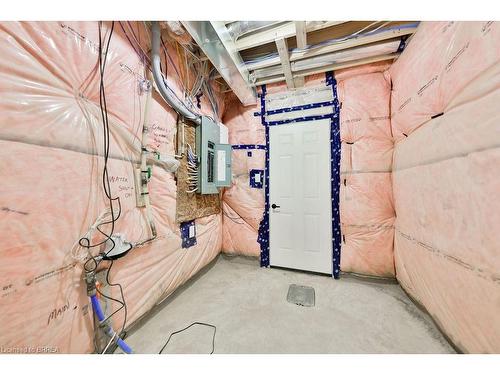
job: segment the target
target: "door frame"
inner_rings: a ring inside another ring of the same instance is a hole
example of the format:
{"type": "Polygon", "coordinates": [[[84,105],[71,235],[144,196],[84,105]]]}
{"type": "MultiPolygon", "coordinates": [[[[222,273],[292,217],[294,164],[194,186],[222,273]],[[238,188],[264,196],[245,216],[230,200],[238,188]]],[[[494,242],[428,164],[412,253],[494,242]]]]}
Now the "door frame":
{"type": "Polygon", "coordinates": [[[339,202],[340,184],[340,164],[341,150],[340,127],[340,106],[337,94],[337,84],[333,72],[325,72],[326,82],[326,86],[330,86],[332,90],[333,98],[331,102],[314,103],[303,106],[298,106],[286,109],[289,111],[330,106],[332,109],[332,113],[327,115],[313,116],[280,121],[267,121],[266,116],[266,99],[267,89],[266,85],[261,85],[260,102],[260,111],[253,114],[261,117],[261,123],[265,128],[266,149],[265,168],[265,203],[263,217],[259,226],[257,242],[260,244],[260,263],[261,267],[269,267],[269,212],[270,208],[269,197],[269,152],[270,148],[269,137],[269,127],[286,123],[290,123],[299,121],[306,121],[315,119],[330,118],[331,168],[332,231],[332,235],[333,253],[332,252],[333,271],[332,276],[336,279],[340,279],[341,241],[341,232],[339,202]]]}
{"type": "MultiPolygon", "coordinates": [[[[271,265],[271,257],[272,251],[269,247],[269,267],[275,267],[284,268],[297,270],[305,272],[313,272],[318,274],[327,275],[332,275],[333,269],[333,245],[330,241],[328,248],[330,253],[330,263],[328,272],[317,271],[279,265],[271,265]]],[[[317,121],[322,121],[330,119],[328,118],[321,119],[306,121],[297,121],[291,124],[281,124],[277,126],[286,126],[301,127],[305,130],[307,130],[307,127],[317,121]]],[[[271,199],[271,182],[270,165],[268,168],[269,178],[268,182],[270,191],[269,192],[269,199],[270,203],[273,203],[271,199]]],[[[270,221],[271,216],[269,216],[269,246],[271,243],[271,238],[272,232],[271,219],[270,221]]],[[[329,172],[327,177],[330,182],[332,177],[331,163],[327,163],[329,164],[329,172]]],[[[328,147],[327,157],[331,160],[332,156],[332,151],[331,147],[328,147]]],[[[332,214],[332,207],[330,205],[329,210],[327,217],[331,220],[332,214]]],[[[271,163],[271,154],[272,146],[270,142],[269,149],[269,163],[271,163]]],[[[332,192],[330,187],[328,191],[328,200],[331,201],[332,192]]],[[[330,233],[330,238],[333,234],[333,228],[331,228],[330,233]]],[[[273,209],[271,206],[271,210],[273,209]]],[[[331,121],[330,126],[331,128],[331,121]]]]}

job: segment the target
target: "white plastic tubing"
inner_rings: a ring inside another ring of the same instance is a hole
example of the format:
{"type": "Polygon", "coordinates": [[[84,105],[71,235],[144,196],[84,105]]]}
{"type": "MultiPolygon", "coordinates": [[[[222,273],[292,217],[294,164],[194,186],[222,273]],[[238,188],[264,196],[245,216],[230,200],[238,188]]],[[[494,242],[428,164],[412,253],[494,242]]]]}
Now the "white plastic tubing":
{"type": "Polygon", "coordinates": [[[161,72],[160,43],[161,39],[159,22],[152,22],[152,51],[151,51],[153,75],[155,82],[162,97],[175,111],[187,119],[194,121],[197,125],[201,123],[201,117],[197,114],[193,113],[175,94],[165,83],[161,72]]]}

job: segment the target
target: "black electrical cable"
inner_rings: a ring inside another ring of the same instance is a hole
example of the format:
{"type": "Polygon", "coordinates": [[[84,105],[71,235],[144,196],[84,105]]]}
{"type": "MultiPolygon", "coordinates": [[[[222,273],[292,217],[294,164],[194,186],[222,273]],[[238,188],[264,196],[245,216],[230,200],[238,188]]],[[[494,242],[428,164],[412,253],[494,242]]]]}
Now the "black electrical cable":
{"type": "MultiPolygon", "coordinates": [[[[118,21],[121,28],[122,28],[123,32],[127,39],[129,43],[132,47],[143,63],[151,70],[150,67],[150,61],[149,56],[145,55],[140,46],[137,49],[137,46],[133,43],[123,25],[121,21],[118,21]]],[[[135,38],[135,33],[134,36],[135,38]]]]}
{"type": "Polygon", "coordinates": [[[124,309],[124,318],[121,330],[119,334],[121,334],[125,329],[127,318],[127,305],[125,301],[122,285],[118,283],[112,283],[109,278],[110,273],[112,267],[114,263],[114,260],[111,260],[111,262],[110,266],[107,270],[106,279],[107,284],[111,287],[116,286],[120,287],[119,288],[123,304],[122,308],[124,309]]]}
{"type": "MultiPolygon", "coordinates": [[[[137,30],[138,34],[136,35],[134,31],[132,26],[128,20],[127,23],[129,30],[132,34],[132,39],[127,31],[121,21],[118,22],[125,36],[135,52],[150,72],[152,71],[151,64],[151,60],[149,56],[145,53],[140,44],[140,30],[137,30]]],[[[162,36],[160,34],[161,43],[163,51],[164,57],[164,69],[161,69],[165,77],[167,77],[168,69],[168,60],[171,56],[167,56],[168,51],[162,36]]]]}
{"type": "MultiPolygon", "coordinates": [[[[114,28],[114,20],[111,26],[110,34],[108,38],[104,52],[104,59],[102,56],[102,38],[101,36],[102,22],[99,23],[99,40],[100,80],[100,101],[101,113],[105,130],[105,150],[103,176],[103,184],[105,193],[109,201],[111,213],[111,220],[103,223],[101,225],[111,224],[111,232],[108,236],[112,243],[111,248],[106,252],[105,257],[114,248],[115,244],[111,236],[114,231],[115,223],[121,215],[121,204],[119,196],[113,198],[111,194],[111,190],[107,166],[110,146],[110,136],[109,123],[104,83],[104,75],[110,43],[114,28]],[[119,207],[117,216],[115,216],[113,201],[117,201],[119,207]]],[[[120,335],[125,329],[127,318],[127,308],[121,284],[117,283],[111,283],[109,279],[110,271],[115,261],[111,260],[111,264],[107,270],[106,277],[106,281],[109,286],[119,286],[122,302],[102,294],[106,298],[116,301],[122,304],[120,307],[107,318],[108,319],[123,308],[124,310],[124,318],[122,328],[118,335],[120,335]]],[[[95,228],[105,235],[108,235],[99,230],[99,226],[95,228]]]]}
{"type": "Polygon", "coordinates": [[[125,306],[124,302],[109,296],[104,293],[96,285],[96,289],[99,294],[100,295],[105,298],[109,300],[113,301],[121,305],[120,306],[120,307],[112,313],[101,322],[102,323],[107,321],[125,306]]]}
{"type": "Polygon", "coordinates": [[[105,193],[109,201],[110,205],[111,217],[112,217],[111,221],[102,224],[112,224],[111,234],[114,230],[114,225],[121,213],[120,197],[113,198],[111,195],[111,191],[107,166],[109,156],[110,142],[110,135],[108,114],[107,107],[104,84],[104,77],[105,67],[107,60],[108,50],[114,27],[114,20],[111,27],[110,35],[108,39],[104,54],[104,60],[102,56],[101,25],[99,31],[99,48],[100,56],[99,54],[100,66],[100,106],[102,118],[104,126],[104,145],[105,147],[104,164],[102,179],[105,193]],[[115,219],[115,213],[113,207],[113,201],[117,200],[119,205],[119,213],[115,219]]]}
{"type": "MultiPolygon", "coordinates": [[[[100,77],[100,96],[99,101],[103,127],[104,163],[102,178],[103,187],[105,194],[109,201],[111,216],[111,220],[100,223],[95,227],[105,238],[101,241],[95,244],[90,244],[90,240],[85,237],[80,238],[79,245],[88,249],[100,246],[108,241],[111,241],[111,248],[107,251],[106,255],[114,249],[115,243],[111,236],[114,232],[115,223],[121,215],[121,206],[120,197],[112,198],[107,166],[109,155],[110,142],[109,141],[110,136],[109,123],[105,93],[104,80],[104,75],[110,43],[114,29],[114,20],[112,23],[108,39],[104,51],[104,60],[103,57],[102,22],[99,20],[99,57],[98,57],[100,77]],[[101,226],[111,224],[111,229],[109,234],[101,230],[101,226]],[[118,213],[116,218],[113,203],[115,200],[118,204],[118,213]]],[[[88,272],[95,271],[100,263],[93,257],[85,263],[85,268],[88,272]],[[90,271],[86,266],[90,260],[94,260],[95,267],[90,271]]]]}
{"type": "MultiPolygon", "coordinates": [[[[90,249],[111,241],[111,248],[98,260],[89,252],[91,258],[84,263],[84,268],[86,272],[95,272],[101,261],[115,248],[115,243],[112,237],[115,228],[115,224],[121,214],[121,202],[119,196],[113,198],[110,185],[108,170],[108,163],[110,147],[110,134],[108,112],[105,92],[104,77],[110,42],[114,31],[114,20],[112,23],[108,39],[104,38],[105,47],[103,51],[102,23],[100,20],[98,24],[99,30],[99,55],[98,60],[99,64],[100,82],[99,86],[100,94],[99,100],[101,116],[103,124],[104,167],[103,168],[102,179],[103,189],[108,200],[110,209],[111,219],[98,224],[96,228],[105,238],[101,242],[94,244],[90,244],[90,239],[86,237],[82,237],[79,241],[80,246],[90,249]],[[112,224],[109,233],[105,232],[101,227],[108,224],[112,224]],[[118,212],[115,217],[114,203],[116,200],[118,207],[118,212]],[[94,262],[93,268],[87,267],[90,261],[94,262]]],[[[95,286],[100,295],[107,299],[120,304],[120,307],[107,317],[104,322],[108,321],[115,314],[124,309],[124,318],[121,330],[118,334],[119,338],[124,331],[127,319],[127,307],[121,284],[117,283],[111,283],[109,278],[111,269],[114,263],[112,259],[106,273],[106,281],[110,287],[117,286],[120,288],[121,301],[106,295],[95,286]]]]}
{"type": "MultiPolygon", "coordinates": [[[[125,28],[119,20],[120,25],[129,43],[133,48],[136,53],[139,57],[145,64],[146,68],[150,71],[152,71],[152,62],[150,57],[145,53],[138,40],[132,27],[128,21],[128,28],[129,28],[133,38],[131,39],[128,33],[125,28]]],[[[160,68],[166,86],[169,87],[167,82],[168,66],[169,61],[179,79],[182,78],[173,61],[169,53],[166,45],[163,39],[160,34],[161,46],[163,50],[165,65],[165,72],[162,71],[161,62],[160,63],[160,68]]],[[[185,92],[184,82],[181,82],[185,92]]]]}
{"type": "Polygon", "coordinates": [[[188,326],[180,330],[171,333],[166,342],[161,349],[158,354],[161,354],[168,344],[173,336],[186,330],[190,328],[195,325],[200,325],[210,327],[214,329],[212,341],[212,349],[210,353],[208,354],[213,354],[215,349],[216,326],[214,325],[202,322],[193,322],[188,326]]]}

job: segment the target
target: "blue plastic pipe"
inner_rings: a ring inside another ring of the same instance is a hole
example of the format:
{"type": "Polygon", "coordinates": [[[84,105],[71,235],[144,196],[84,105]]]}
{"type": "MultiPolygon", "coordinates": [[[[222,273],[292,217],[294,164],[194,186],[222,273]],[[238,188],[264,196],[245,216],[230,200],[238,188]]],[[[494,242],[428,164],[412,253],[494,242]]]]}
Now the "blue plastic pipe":
{"type": "MultiPolygon", "coordinates": [[[[100,305],[99,300],[98,300],[96,295],[90,296],[93,309],[93,310],[96,314],[99,321],[99,322],[103,322],[105,319],[105,317],[100,305]]],[[[120,348],[126,353],[128,354],[132,354],[132,350],[122,339],[118,337],[117,339],[117,343],[120,348]]],[[[115,333],[111,327],[109,327],[107,332],[106,332],[109,336],[113,337],[115,333]]]]}

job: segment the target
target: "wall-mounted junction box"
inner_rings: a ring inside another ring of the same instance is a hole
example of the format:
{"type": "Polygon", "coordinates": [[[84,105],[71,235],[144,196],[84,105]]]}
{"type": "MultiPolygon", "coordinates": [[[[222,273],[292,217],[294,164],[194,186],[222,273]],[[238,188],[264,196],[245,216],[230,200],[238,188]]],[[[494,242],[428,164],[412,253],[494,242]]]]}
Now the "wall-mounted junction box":
{"type": "Polygon", "coordinates": [[[231,144],[220,144],[220,126],[208,117],[202,116],[201,124],[196,127],[196,152],[198,156],[198,193],[203,194],[218,194],[218,187],[231,186],[231,144]]]}
{"type": "Polygon", "coordinates": [[[136,195],[136,206],[139,207],[145,207],[145,202],[144,197],[142,194],[142,189],[143,183],[146,183],[141,179],[143,178],[140,167],[136,167],[138,168],[134,168],[134,187],[136,195]]]}

